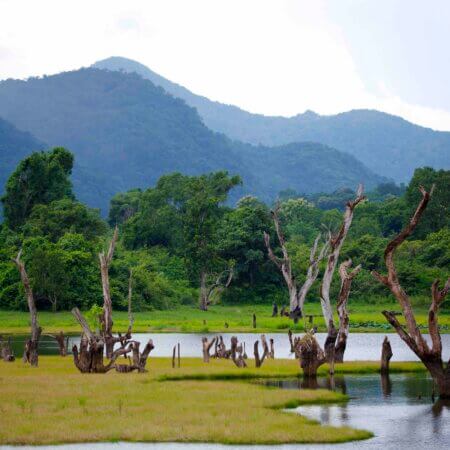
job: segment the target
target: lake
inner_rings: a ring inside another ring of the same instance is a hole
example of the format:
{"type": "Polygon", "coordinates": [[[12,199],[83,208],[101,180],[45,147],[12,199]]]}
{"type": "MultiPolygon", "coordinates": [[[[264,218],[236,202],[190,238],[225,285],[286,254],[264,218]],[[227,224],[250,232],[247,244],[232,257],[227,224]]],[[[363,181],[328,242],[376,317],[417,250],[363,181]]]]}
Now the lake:
{"type": "MultiPolygon", "coordinates": [[[[345,356],[346,361],[364,361],[379,360],[381,352],[381,346],[385,335],[389,336],[393,352],[392,361],[418,361],[417,357],[395,333],[350,333],[348,340],[345,356]]],[[[155,347],[150,356],[163,357],[172,356],[172,349],[177,343],[181,343],[181,357],[202,357],[202,337],[206,336],[210,339],[215,335],[209,334],[177,333],[153,333],[151,334],[134,334],[133,339],[146,343],[151,338],[154,343],[155,347]]],[[[287,333],[267,333],[265,337],[274,339],[275,351],[275,358],[292,358],[287,333]]],[[[261,338],[259,334],[247,333],[221,333],[229,349],[231,336],[236,335],[240,342],[246,342],[246,350],[249,358],[253,358],[253,343],[261,338]]],[[[43,336],[40,343],[40,354],[58,354],[56,342],[51,338],[43,336]]],[[[450,334],[442,334],[443,352],[444,360],[448,360],[450,356],[450,334]]],[[[17,356],[23,353],[23,343],[26,337],[15,335],[13,339],[13,346],[17,356]]],[[[80,336],[70,336],[69,341],[69,349],[74,344],[79,344],[80,336]]],[[[323,345],[326,335],[325,333],[317,333],[318,341],[323,345]]]]}

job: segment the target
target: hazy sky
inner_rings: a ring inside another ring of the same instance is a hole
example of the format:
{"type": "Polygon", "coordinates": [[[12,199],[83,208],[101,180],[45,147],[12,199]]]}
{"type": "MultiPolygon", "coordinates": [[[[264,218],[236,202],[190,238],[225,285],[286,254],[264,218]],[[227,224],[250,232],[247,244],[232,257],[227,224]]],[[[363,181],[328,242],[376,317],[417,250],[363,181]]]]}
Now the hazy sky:
{"type": "Polygon", "coordinates": [[[123,56],[137,60],[163,76],[211,99],[237,105],[249,111],[273,115],[294,115],[310,109],[323,114],[335,113],[355,108],[374,108],[402,116],[414,122],[437,129],[450,130],[450,1],[446,0],[117,0],[0,0],[0,78],[24,78],[32,75],[51,74],[90,65],[97,60],[112,56],[123,56]]]}

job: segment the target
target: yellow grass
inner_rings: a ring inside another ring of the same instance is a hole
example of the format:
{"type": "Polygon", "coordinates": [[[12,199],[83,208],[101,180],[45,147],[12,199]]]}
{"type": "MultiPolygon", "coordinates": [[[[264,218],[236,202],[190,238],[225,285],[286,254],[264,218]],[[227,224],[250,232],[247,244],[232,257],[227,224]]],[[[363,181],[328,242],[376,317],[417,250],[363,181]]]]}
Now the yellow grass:
{"type": "MultiPolygon", "coordinates": [[[[196,358],[182,359],[182,369],[172,369],[169,358],[151,358],[148,363],[149,372],[145,374],[120,374],[113,372],[103,375],[78,373],[70,357],[40,356],[39,369],[26,366],[20,361],[0,364],[0,444],[40,444],[105,441],[192,442],[210,442],[236,444],[252,443],[259,444],[286,443],[340,442],[371,437],[368,431],[324,426],[293,413],[282,411],[285,406],[291,407],[304,403],[321,403],[345,401],[345,396],[324,390],[288,390],[272,389],[240,380],[226,381],[232,375],[247,374],[251,376],[298,376],[298,365],[296,361],[280,360],[268,360],[260,370],[234,368],[231,361],[215,360],[206,365],[196,358]],[[201,373],[224,379],[206,380],[192,379],[201,373]],[[162,381],[173,375],[189,378],[176,381],[162,381]]],[[[352,363],[343,366],[350,372],[352,363]]],[[[360,364],[353,367],[358,371],[362,368],[360,364]]]]}

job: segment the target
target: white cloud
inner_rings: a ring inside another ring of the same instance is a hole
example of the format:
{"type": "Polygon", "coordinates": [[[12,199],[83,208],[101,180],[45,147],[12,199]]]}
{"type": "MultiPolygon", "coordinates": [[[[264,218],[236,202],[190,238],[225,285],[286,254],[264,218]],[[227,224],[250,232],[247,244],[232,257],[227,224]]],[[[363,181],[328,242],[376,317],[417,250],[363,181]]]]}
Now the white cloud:
{"type": "Polygon", "coordinates": [[[402,116],[414,122],[438,129],[450,130],[450,112],[406,103],[394,94],[381,89],[376,92],[369,92],[338,26],[326,15],[326,1],[288,0],[196,0],[120,1],[116,0],[76,1],[41,0],[37,2],[21,0],[0,0],[0,44],[11,52],[7,59],[0,59],[0,78],[15,77],[54,73],[89,65],[96,60],[117,54],[138,60],[160,74],[214,100],[234,104],[253,112],[275,115],[294,115],[309,108],[325,115],[356,108],[374,108],[402,116]]]}

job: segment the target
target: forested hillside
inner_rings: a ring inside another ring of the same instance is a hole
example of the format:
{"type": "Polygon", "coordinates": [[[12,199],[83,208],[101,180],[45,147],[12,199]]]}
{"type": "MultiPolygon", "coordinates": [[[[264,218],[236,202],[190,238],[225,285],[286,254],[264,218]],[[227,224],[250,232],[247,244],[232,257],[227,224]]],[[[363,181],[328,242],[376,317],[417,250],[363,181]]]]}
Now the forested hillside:
{"type": "Polygon", "coordinates": [[[211,129],[225,134],[231,138],[250,143],[274,146],[303,141],[318,142],[348,153],[354,156],[376,173],[393,179],[398,182],[408,182],[415,168],[426,165],[436,168],[450,168],[450,133],[436,131],[412,124],[401,118],[373,110],[355,110],[335,115],[322,116],[310,111],[289,118],[265,116],[247,112],[231,105],[222,104],[194,94],[185,88],[162,77],[141,64],[125,58],[113,57],[97,62],[94,67],[138,73],[175,96],[183,99],[191,106],[196,108],[205,124],[211,129]]]}
{"type": "MultiPolygon", "coordinates": [[[[19,161],[27,155],[34,151],[45,149],[45,144],[39,141],[29,133],[20,130],[10,123],[0,117],[0,194],[2,193],[7,179],[16,166],[19,161]]],[[[0,218],[1,216],[1,209],[0,211],[0,218]]]]}
{"type": "MultiPolygon", "coordinates": [[[[242,197],[234,208],[227,205],[227,198],[239,186],[240,178],[223,171],[196,176],[173,173],[162,176],[155,185],[144,190],[136,189],[118,194],[112,198],[108,225],[99,214],[76,199],[70,180],[74,160],[72,154],[64,148],[56,148],[48,152],[34,153],[21,161],[9,177],[4,198],[5,221],[0,226],[0,309],[27,309],[18,272],[11,261],[20,248],[32,283],[39,309],[67,310],[75,306],[87,309],[102,302],[98,255],[110,238],[113,226],[118,225],[119,240],[110,271],[112,297],[115,310],[126,309],[130,272],[133,271],[133,308],[137,311],[174,308],[181,304],[195,306],[199,305],[199,293],[206,292],[219,280],[220,289],[215,291],[212,301],[239,304],[272,303],[287,304],[288,296],[281,274],[268,257],[262,233],[270,233],[275,254],[280,254],[269,206],[252,196],[242,197]]],[[[341,261],[351,257],[355,266],[361,263],[362,269],[353,283],[350,303],[389,302],[387,290],[369,272],[383,269],[383,252],[388,240],[400,230],[414,211],[420,195],[418,185],[435,186],[430,204],[415,234],[401,247],[398,268],[402,284],[420,305],[428,307],[430,285],[435,278],[444,279],[450,262],[450,171],[435,171],[430,168],[417,169],[410,184],[402,191],[392,184],[380,184],[355,211],[353,223],[341,253],[341,261]]],[[[337,231],[342,221],[342,210],[347,200],[356,194],[347,190],[304,198],[291,191],[282,193],[279,214],[292,263],[293,273],[300,284],[304,280],[309,261],[311,245],[320,231],[324,240],[328,230],[337,231]]],[[[307,302],[318,302],[317,291],[323,271],[321,266],[321,271],[307,298],[307,302]]],[[[331,295],[335,300],[340,284],[336,273],[331,295]]]]}
{"type": "MultiPolygon", "coordinates": [[[[50,146],[66,146],[75,154],[74,187],[80,199],[93,207],[100,207],[106,214],[110,197],[118,192],[137,187],[144,188],[155,184],[159,177],[169,172],[177,171],[187,174],[200,174],[223,169],[242,177],[244,185],[232,194],[232,201],[244,193],[254,194],[264,201],[272,201],[280,190],[291,188],[299,192],[329,192],[341,187],[353,187],[362,181],[369,189],[382,180],[353,157],[318,144],[297,144],[284,148],[254,147],[232,141],[223,135],[212,132],[203,124],[195,110],[138,75],[92,69],[84,69],[52,76],[25,80],[7,80],[0,83],[0,114],[20,128],[31,132],[50,146]]],[[[6,148],[10,160],[17,164],[21,156],[6,148]]],[[[6,168],[2,166],[0,170],[4,180],[6,168]]]]}

